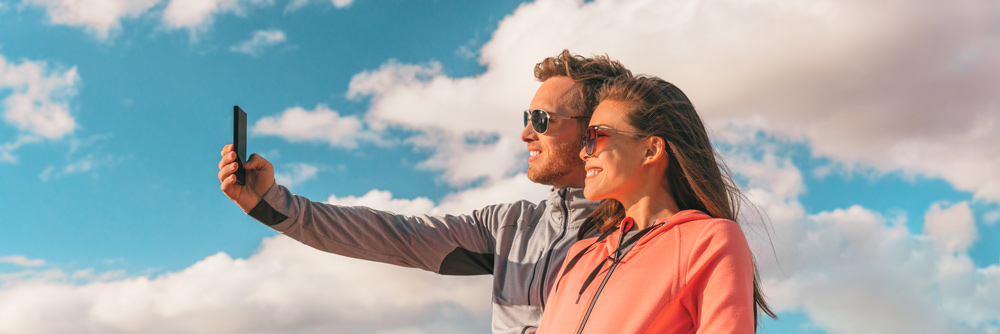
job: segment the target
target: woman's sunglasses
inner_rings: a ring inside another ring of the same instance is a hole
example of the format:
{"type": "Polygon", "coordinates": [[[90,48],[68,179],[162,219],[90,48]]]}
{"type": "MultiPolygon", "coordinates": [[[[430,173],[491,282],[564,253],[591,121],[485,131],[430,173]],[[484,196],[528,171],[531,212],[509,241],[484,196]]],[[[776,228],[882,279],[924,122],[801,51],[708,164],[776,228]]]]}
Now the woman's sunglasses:
{"type": "Polygon", "coordinates": [[[531,127],[536,133],[541,134],[545,133],[548,127],[550,118],[577,119],[588,119],[591,117],[585,116],[557,116],[549,115],[549,113],[541,109],[529,109],[524,111],[524,126],[528,125],[530,120],[531,127]]]}
{"type": "Polygon", "coordinates": [[[606,127],[596,126],[597,125],[588,127],[585,139],[585,145],[587,156],[593,156],[596,148],[596,140],[598,136],[598,130],[602,130],[611,131],[636,135],[640,135],[642,133],[637,132],[621,130],[606,127]]]}

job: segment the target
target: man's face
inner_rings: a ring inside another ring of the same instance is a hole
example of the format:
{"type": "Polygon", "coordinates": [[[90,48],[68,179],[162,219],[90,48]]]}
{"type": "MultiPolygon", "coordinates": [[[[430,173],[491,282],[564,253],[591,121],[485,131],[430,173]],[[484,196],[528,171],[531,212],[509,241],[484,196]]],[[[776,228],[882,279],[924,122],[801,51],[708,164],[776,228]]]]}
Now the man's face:
{"type": "MultiPolygon", "coordinates": [[[[546,131],[542,135],[535,132],[530,123],[521,131],[521,140],[527,143],[527,148],[530,154],[527,175],[533,182],[549,185],[558,188],[569,186],[582,187],[585,174],[584,165],[578,154],[582,147],[583,124],[587,124],[587,119],[550,118],[546,131]]],[[[571,106],[578,93],[576,83],[566,76],[556,76],[546,80],[537,91],[530,105],[530,109],[542,109],[552,116],[579,116],[571,106]]]]}

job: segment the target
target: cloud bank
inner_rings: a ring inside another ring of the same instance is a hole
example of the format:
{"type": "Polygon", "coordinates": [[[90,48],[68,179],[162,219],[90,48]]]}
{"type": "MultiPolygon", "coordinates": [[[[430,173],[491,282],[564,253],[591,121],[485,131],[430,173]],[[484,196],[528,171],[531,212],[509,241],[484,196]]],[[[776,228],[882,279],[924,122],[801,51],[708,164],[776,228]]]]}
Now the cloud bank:
{"type": "Polygon", "coordinates": [[[58,270],[31,272],[0,281],[0,332],[11,333],[388,333],[464,333],[488,331],[490,306],[489,299],[489,279],[485,277],[443,277],[430,273],[349,259],[316,251],[284,236],[275,236],[264,240],[258,253],[246,259],[234,259],[223,253],[213,255],[179,272],[167,273],[157,277],[94,277],[85,273],[66,274],[58,270]],[[74,284],[74,277],[92,281],[84,284],[74,284]]]}
{"type": "MultiPolygon", "coordinates": [[[[258,252],[246,259],[235,259],[223,253],[212,255],[183,270],[154,277],[127,277],[114,273],[97,275],[89,271],[70,273],[44,268],[44,263],[19,257],[4,258],[10,262],[38,265],[20,273],[0,275],[0,332],[121,332],[268,333],[293,332],[436,333],[484,332],[488,330],[490,277],[444,277],[425,272],[344,258],[311,249],[283,236],[265,238],[258,252]]],[[[813,213],[806,212],[798,199],[806,190],[801,171],[791,161],[787,149],[776,139],[741,140],[721,143],[730,147],[724,154],[747,195],[768,217],[770,226],[748,225],[746,230],[760,270],[766,296],[777,312],[803,312],[817,329],[832,333],[995,333],[1000,327],[1000,263],[978,268],[968,256],[968,245],[978,237],[967,202],[933,204],[926,210],[924,232],[909,230],[906,215],[886,215],[858,205],[813,213]]],[[[374,190],[362,196],[329,197],[330,204],[361,205],[407,214],[470,212],[490,203],[541,199],[547,190],[520,175],[456,193],[436,204],[427,198],[395,199],[389,191],[374,190]]]]}
{"type": "Polygon", "coordinates": [[[1000,86],[1000,49],[994,5],[982,2],[948,3],[916,3],[908,1],[814,1],[804,5],[777,1],[591,1],[543,0],[523,5],[501,22],[490,40],[481,48],[479,61],[487,71],[473,77],[452,78],[442,74],[439,64],[402,64],[391,60],[378,69],[357,74],[346,96],[368,98],[371,104],[366,121],[383,126],[397,126],[424,132],[420,136],[448,133],[416,144],[438,153],[426,165],[443,171],[454,185],[473,179],[500,179],[523,167],[523,147],[515,135],[520,125],[518,112],[526,106],[537,85],[530,72],[535,63],[566,48],[581,55],[608,54],[637,72],[661,76],[687,91],[710,127],[719,128],[732,124],[759,128],[771,134],[807,142],[816,155],[831,158],[848,168],[857,166],[942,178],[986,201],[1000,202],[1000,152],[993,143],[1000,142],[1000,105],[992,88],[1000,86]],[[507,154],[495,159],[501,166],[476,171],[462,161],[485,149],[507,154]],[[501,137],[472,146],[448,145],[459,140],[483,138],[484,134],[501,137]],[[434,165],[435,159],[452,156],[450,163],[434,165]]]}

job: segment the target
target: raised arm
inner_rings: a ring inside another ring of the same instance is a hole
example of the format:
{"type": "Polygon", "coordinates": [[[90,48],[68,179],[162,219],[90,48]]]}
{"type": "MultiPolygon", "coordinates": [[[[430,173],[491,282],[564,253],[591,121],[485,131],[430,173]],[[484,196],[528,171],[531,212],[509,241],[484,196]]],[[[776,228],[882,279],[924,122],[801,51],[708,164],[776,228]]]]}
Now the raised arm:
{"type": "Polygon", "coordinates": [[[235,156],[229,144],[221,151],[222,157],[219,163],[219,178],[223,192],[250,216],[284,234],[319,250],[356,258],[424,269],[442,274],[463,275],[492,274],[496,249],[496,240],[503,227],[516,225],[520,217],[531,214],[536,205],[525,201],[511,204],[493,205],[467,215],[423,216],[407,216],[365,207],[346,207],[317,202],[290,193],[287,188],[275,183],[273,168],[270,162],[255,153],[244,166],[247,171],[247,185],[238,185],[232,173],[236,170],[235,156]]]}

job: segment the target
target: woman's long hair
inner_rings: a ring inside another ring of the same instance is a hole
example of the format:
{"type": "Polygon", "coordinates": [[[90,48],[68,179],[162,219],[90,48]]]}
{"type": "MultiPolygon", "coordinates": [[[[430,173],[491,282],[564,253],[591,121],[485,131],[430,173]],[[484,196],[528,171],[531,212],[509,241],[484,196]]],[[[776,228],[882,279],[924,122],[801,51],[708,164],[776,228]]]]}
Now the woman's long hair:
{"type": "MultiPolygon", "coordinates": [[[[672,84],[659,78],[650,76],[621,76],[607,82],[598,95],[599,101],[612,100],[626,104],[628,109],[627,121],[644,137],[656,136],[664,139],[669,162],[665,174],[665,184],[680,210],[699,210],[715,218],[724,218],[740,223],[737,219],[742,201],[744,197],[727,170],[717,162],[717,156],[702,122],[688,98],[681,90],[672,84]]],[[[586,218],[577,237],[581,239],[597,230],[605,231],[625,219],[625,207],[615,199],[606,199],[586,218]]],[[[776,320],[775,315],[766,302],[761,291],[755,259],[753,284],[755,328],[757,324],[757,308],[776,320]]]]}

